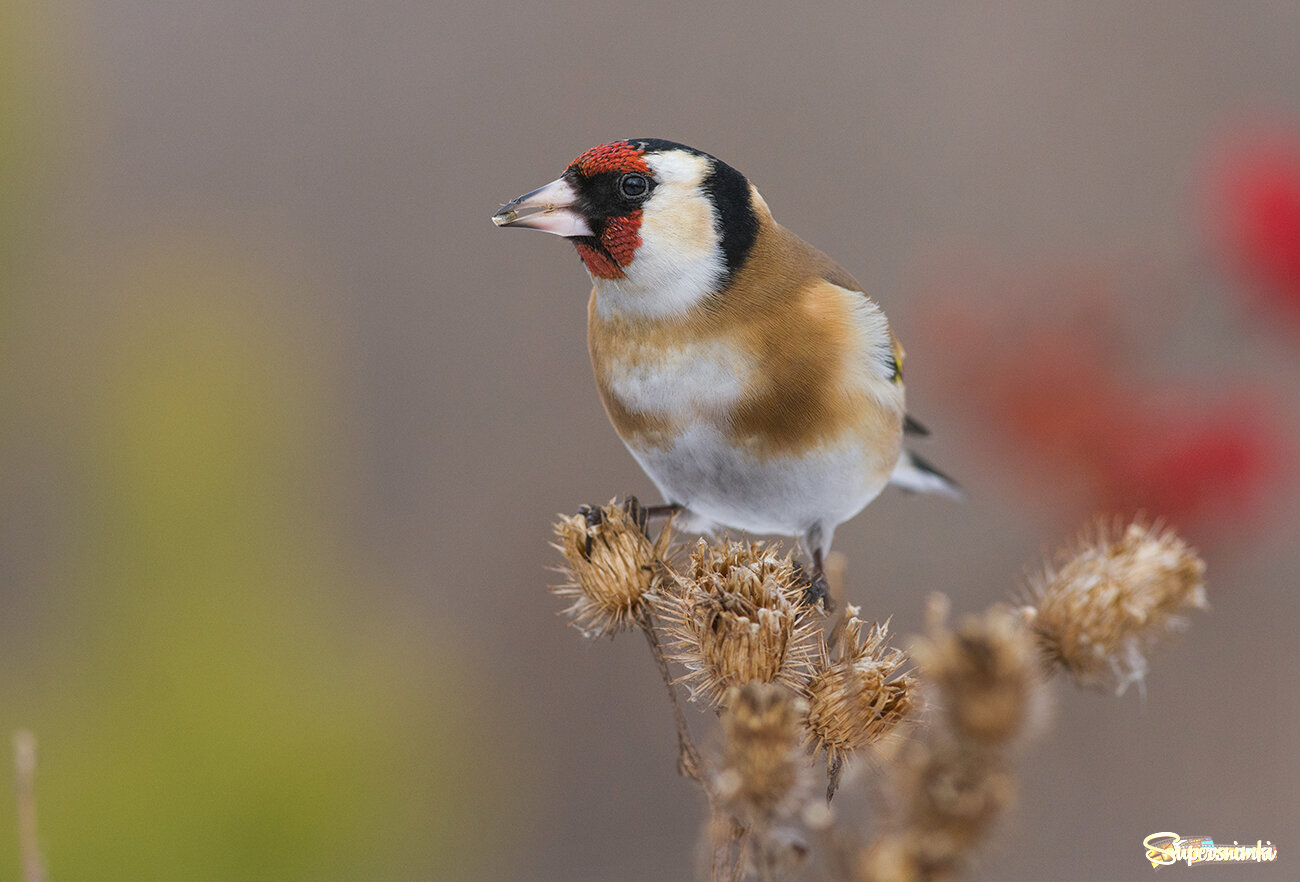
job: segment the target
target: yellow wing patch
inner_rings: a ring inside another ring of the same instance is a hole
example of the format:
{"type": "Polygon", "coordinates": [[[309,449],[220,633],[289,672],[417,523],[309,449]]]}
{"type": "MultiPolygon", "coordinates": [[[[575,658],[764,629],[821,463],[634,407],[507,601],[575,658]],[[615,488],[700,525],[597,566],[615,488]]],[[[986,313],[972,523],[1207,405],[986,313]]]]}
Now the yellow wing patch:
{"type": "Polygon", "coordinates": [[[903,364],[905,356],[905,352],[901,343],[891,330],[890,334],[891,342],[891,346],[894,362],[894,375],[891,380],[896,384],[901,385],[903,382],[903,364]]]}

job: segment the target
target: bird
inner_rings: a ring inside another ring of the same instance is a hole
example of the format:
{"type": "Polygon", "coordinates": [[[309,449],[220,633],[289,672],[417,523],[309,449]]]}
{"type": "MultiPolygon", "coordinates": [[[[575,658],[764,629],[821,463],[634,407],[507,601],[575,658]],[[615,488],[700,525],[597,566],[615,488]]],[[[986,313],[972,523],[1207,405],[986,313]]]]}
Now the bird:
{"type": "Polygon", "coordinates": [[[858,514],[891,483],[906,490],[961,497],[957,483],[903,445],[904,437],[930,434],[905,409],[904,351],[881,308],[840,265],[775,221],[765,199],[743,174],[710,154],[669,140],[639,138],[613,141],[587,150],[571,162],[559,178],[506,204],[491,217],[496,226],[546,231],[571,241],[593,284],[587,306],[588,348],[601,401],[617,434],[665,499],[650,514],[677,513],[688,531],[715,534],[724,530],[793,537],[812,559],[812,586],[825,595],[824,565],[836,527],[858,514]]]}

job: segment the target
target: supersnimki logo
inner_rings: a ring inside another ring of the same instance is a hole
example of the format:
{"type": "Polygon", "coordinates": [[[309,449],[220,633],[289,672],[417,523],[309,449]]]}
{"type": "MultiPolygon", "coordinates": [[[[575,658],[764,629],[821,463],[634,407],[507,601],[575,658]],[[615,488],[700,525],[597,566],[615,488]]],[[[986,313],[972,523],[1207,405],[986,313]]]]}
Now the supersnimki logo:
{"type": "Polygon", "coordinates": [[[1184,838],[1173,832],[1159,832],[1148,835],[1143,841],[1144,855],[1154,868],[1185,862],[1188,866],[1218,863],[1272,862],[1276,859],[1278,849],[1269,841],[1258,841],[1254,844],[1241,845],[1235,841],[1230,845],[1221,845],[1207,837],[1194,837],[1184,838]]]}

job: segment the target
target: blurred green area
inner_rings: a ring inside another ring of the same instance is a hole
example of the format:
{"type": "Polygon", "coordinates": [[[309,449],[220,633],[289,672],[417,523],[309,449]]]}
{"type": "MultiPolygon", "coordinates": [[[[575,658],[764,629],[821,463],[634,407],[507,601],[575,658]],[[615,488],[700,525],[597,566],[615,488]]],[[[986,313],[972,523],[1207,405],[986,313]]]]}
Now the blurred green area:
{"type": "MultiPolygon", "coordinates": [[[[41,75],[42,41],[29,5],[0,2],[0,287],[0,360],[6,375],[0,395],[0,552],[0,593],[10,612],[0,622],[0,733],[31,728],[40,743],[37,788],[41,844],[52,878],[253,879],[465,878],[481,851],[490,781],[502,773],[477,734],[475,682],[449,635],[369,594],[385,576],[366,576],[330,510],[348,483],[329,382],[335,350],[304,313],[283,307],[310,295],[300,284],[261,272],[238,254],[178,228],[133,241],[108,265],[91,255],[72,273],[40,269],[40,244],[24,234],[43,210],[41,172],[49,147],[69,135],[54,124],[52,84],[41,75]],[[35,485],[52,510],[33,512],[24,489],[35,485]],[[40,547],[36,565],[13,563],[28,546],[40,547]]],[[[0,877],[13,878],[18,866],[14,805],[0,799],[0,877]]]]}

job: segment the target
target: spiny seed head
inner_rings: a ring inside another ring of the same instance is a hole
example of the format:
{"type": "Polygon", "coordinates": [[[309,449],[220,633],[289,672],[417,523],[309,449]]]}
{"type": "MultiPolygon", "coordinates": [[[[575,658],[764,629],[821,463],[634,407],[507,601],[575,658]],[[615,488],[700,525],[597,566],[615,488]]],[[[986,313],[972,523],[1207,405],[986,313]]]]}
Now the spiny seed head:
{"type": "Polygon", "coordinates": [[[980,832],[989,819],[1010,805],[1014,796],[1014,782],[1002,752],[990,753],[980,746],[940,736],[929,741],[919,743],[911,749],[903,765],[904,773],[919,776],[914,785],[916,793],[924,795],[911,806],[918,827],[944,831],[966,848],[977,846],[980,832]]]}
{"type": "Polygon", "coordinates": [[[1187,624],[1181,612],[1206,606],[1203,560],[1174,532],[1134,522],[1124,527],[1099,525],[1079,538],[1074,548],[1061,553],[1055,566],[1049,564],[1029,581],[1027,620],[1050,664],[1063,666],[1081,687],[1112,688],[1120,694],[1132,683],[1141,683],[1148,667],[1144,653],[1162,638],[1187,624]]]}
{"type": "Polygon", "coordinates": [[[795,689],[806,676],[813,649],[812,609],[804,604],[805,589],[789,556],[759,542],[745,543],[726,541],[712,547],[702,539],[693,551],[683,573],[666,582],[656,599],[671,646],[670,657],[689,671],[680,681],[690,688],[692,700],[701,697],[716,706],[730,687],[752,682],[779,683],[795,689]]]}
{"type": "Polygon", "coordinates": [[[571,601],[564,612],[585,636],[612,635],[629,627],[643,609],[658,577],[659,563],[670,541],[670,529],[665,527],[655,543],[651,542],[633,516],[622,507],[612,503],[572,516],[563,516],[554,526],[557,541],[552,545],[564,555],[567,565],[559,570],[568,577],[566,583],[551,588],[556,595],[571,601]]]}
{"type": "Polygon", "coordinates": [[[908,659],[902,651],[888,645],[888,623],[871,625],[863,638],[864,623],[857,608],[849,605],[840,636],[832,648],[823,632],[818,632],[818,656],[811,675],[804,689],[808,710],[805,720],[805,742],[813,744],[815,750],[825,748],[829,768],[836,768],[850,754],[876,743],[894,731],[916,706],[914,691],[916,678],[899,673],[908,659]]]}
{"type": "Polygon", "coordinates": [[[876,882],[954,879],[987,837],[991,826],[1013,800],[1015,789],[1007,757],[1010,744],[1023,727],[1035,682],[1037,661],[1031,639],[1013,611],[998,606],[978,616],[967,616],[952,629],[947,624],[947,600],[938,596],[929,603],[926,637],[912,651],[924,679],[938,690],[941,710],[923,738],[906,743],[892,774],[896,811],[883,835],[861,854],[856,878],[876,882]]]}
{"type": "Polygon", "coordinates": [[[799,723],[806,710],[803,700],[784,686],[760,683],[750,683],[728,689],[721,718],[725,739],[722,763],[715,781],[716,790],[736,816],[751,822],[768,822],[795,810],[807,771],[806,755],[799,747],[799,723]]]}
{"type": "Polygon", "coordinates": [[[952,729],[964,738],[979,742],[1005,741],[1015,736],[1022,728],[1037,681],[1039,668],[1032,640],[1016,614],[1006,607],[995,607],[980,616],[966,616],[951,630],[946,623],[946,598],[931,601],[926,637],[913,647],[912,654],[926,680],[937,688],[940,703],[952,729]]]}
{"type": "Polygon", "coordinates": [[[1008,808],[1015,799],[1015,783],[1003,749],[972,743],[944,730],[932,732],[925,740],[909,743],[893,773],[900,816],[893,819],[892,828],[863,853],[857,878],[877,882],[955,880],[977,850],[986,843],[992,825],[1008,808]]]}

